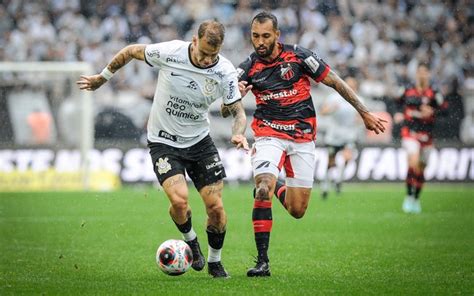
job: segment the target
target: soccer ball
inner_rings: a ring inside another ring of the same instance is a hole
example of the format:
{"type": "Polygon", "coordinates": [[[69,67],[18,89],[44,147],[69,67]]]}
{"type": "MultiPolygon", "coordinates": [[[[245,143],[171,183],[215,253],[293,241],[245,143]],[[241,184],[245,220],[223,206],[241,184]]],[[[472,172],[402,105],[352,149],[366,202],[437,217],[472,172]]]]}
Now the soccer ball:
{"type": "Polygon", "coordinates": [[[158,266],[165,274],[173,276],[181,275],[185,273],[191,266],[193,259],[192,252],[189,246],[184,241],[180,240],[171,239],[162,243],[158,248],[156,255],[156,261],[158,266]]]}

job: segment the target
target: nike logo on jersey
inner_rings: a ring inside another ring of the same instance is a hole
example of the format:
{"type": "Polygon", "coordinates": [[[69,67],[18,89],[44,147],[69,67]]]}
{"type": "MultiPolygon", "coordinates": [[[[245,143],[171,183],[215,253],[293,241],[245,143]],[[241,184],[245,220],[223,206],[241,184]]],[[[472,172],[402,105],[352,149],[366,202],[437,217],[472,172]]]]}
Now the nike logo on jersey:
{"type": "Polygon", "coordinates": [[[183,75],[173,72],[171,72],[171,76],[183,76],[183,75]]]}
{"type": "Polygon", "coordinates": [[[222,170],[220,170],[213,173],[215,174],[213,175],[218,176],[220,173],[221,175],[222,170]]]}

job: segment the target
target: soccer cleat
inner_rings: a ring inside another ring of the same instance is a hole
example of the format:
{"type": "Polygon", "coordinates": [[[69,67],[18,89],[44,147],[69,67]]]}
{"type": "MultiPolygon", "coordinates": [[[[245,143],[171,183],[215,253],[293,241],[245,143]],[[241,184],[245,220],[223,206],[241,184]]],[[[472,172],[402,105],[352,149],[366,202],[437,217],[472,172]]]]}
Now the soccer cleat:
{"type": "Polygon", "coordinates": [[[250,277],[262,277],[269,276],[271,275],[269,263],[264,261],[257,261],[255,267],[251,268],[247,271],[247,276],[250,277]]]}
{"type": "Polygon", "coordinates": [[[337,195],[339,195],[341,193],[341,189],[342,185],[339,181],[338,183],[335,183],[335,190],[337,195]]]}
{"type": "Polygon", "coordinates": [[[421,207],[420,200],[418,199],[414,199],[412,206],[412,208],[411,212],[415,214],[420,214],[421,212],[421,207]]]}
{"type": "Polygon", "coordinates": [[[201,251],[199,243],[196,237],[194,240],[190,241],[186,241],[186,242],[190,247],[192,251],[193,257],[193,262],[191,266],[194,270],[199,271],[200,271],[204,268],[205,264],[205,259],[201,251]]]}
{"type": "Polygon", "coordinates": [[[403,212],[408,213],[414,212],[413,211],[413,207],[415,200],[413,196],[406,196],[402,205],[402,208],[403,212]]]}
{"type": "Polygon", "coordinates": [[[230,278],[229,274],[227,272],[220,261],[216,262],[209,262],[208,265],[208,273],[214,278],[230,278]]]}

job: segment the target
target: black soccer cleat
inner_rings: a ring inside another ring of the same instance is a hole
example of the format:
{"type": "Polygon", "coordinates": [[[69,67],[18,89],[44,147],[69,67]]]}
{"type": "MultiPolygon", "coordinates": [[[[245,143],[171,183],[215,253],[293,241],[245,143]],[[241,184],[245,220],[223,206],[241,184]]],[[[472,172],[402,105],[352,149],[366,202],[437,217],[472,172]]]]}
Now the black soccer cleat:
{"type": "Polygon", "coordinates": [[[261,277],[270,276],[271,274],[270,270],[270,266],[268,262],[262,261],[258,261],[257,260],[256,265],[254,268],[250,268],[247,272],[247,276],[250,277],[261,277]]]}
{"type": "Polygon", "coordinates": [[[190,241],[186,241],[186,242],[190,247],[192,252],[193,258],[193,262],[191,266],[194,270],[199,271],[200,271],[204,268],[205,264],[205,258],[202,253],[200,247],[200,246],[198,241],[196,237],[194,240],[190,241]]]}
{"type": "Polygon", "coordinates": [[[214,278],[222,278],[227,279],[225,278],[230,278],[229,274],[227,272],[220,261],[216,262],[209,262],[208,265],[208,273],[214,278]]]}

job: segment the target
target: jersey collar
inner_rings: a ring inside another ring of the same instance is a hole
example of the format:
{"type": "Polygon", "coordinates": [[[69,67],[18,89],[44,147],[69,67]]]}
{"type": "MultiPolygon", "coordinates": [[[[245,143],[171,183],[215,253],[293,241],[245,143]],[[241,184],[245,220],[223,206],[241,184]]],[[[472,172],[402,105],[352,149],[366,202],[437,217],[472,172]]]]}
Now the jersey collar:
{"type": "Polygon", "coordinates": [[[193,63],[193,61],[191,57],[191,47],[192,43],[190,43],[188,47],[188,57],[190,61],[191,64],[195,67],[199,69],[208,69],[214,67],[219,61],[219,56],[218,54],[217,58],[216,62],[206,67],[202,67],[197,65],[193,63]]]}

